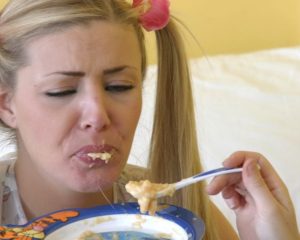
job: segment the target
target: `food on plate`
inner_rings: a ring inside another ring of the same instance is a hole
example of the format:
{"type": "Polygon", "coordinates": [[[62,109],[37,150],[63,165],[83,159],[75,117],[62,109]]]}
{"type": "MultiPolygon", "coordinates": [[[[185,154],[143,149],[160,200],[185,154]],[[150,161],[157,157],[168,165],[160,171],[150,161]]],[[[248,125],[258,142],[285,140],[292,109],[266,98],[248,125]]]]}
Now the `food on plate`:
{"type": "Polygon", "coordinates": [[[132,231],[125,231],[113,232],[99,233],[95,233],[91,231],[86,231],[77,239],[75,240],[126,240],[145,239],[157,240],[166,239],[172,239],[170,238],[166,238],[169,236],[165,235],[162,235],[156,236],[149,234],[140,232],[132,231]]]}
{"type": "Polygon", "coordinates": [[[103,240],[104,238],[102,237],[100,237],[102,236],[91,231],[86,231],[82,233],[77,240],[103,240]]]}

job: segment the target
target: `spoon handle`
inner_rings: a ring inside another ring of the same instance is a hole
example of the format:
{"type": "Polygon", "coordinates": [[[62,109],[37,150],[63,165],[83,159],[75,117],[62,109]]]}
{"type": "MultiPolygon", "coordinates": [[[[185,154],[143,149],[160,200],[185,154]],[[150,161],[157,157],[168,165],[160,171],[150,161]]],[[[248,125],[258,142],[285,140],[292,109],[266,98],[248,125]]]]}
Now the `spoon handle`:
{"type": "Polygon", "coordinates": [[[202,180],[204,180],[208,178],[220,175],[234,173],[242,172],[242,168],[228,168],[223,167],[219,168],[207,171],[201,173],[188,178],[183,179],[175,184],[175,189],[177,190],[184,187],[202,180]]]}

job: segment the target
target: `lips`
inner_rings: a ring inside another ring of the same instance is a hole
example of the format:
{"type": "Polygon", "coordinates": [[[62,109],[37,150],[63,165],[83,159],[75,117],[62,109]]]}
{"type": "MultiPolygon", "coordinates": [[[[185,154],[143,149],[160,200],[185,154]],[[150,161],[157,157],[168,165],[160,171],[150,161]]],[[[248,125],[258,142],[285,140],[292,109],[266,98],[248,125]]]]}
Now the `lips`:
{"type": "Polygon", "coordinates": [[[105,145],[90,145],[82,147],[81,149],[74,154],[75,157],[82,162],[90,167],[90,168],[96,166],[100,166],[104,164],[107,164],[110,159],[102,159],[94,156],[106,156],[110,154],[111,156],[115,152],[115,148],[113,146],[104,144],[105,145]]]}

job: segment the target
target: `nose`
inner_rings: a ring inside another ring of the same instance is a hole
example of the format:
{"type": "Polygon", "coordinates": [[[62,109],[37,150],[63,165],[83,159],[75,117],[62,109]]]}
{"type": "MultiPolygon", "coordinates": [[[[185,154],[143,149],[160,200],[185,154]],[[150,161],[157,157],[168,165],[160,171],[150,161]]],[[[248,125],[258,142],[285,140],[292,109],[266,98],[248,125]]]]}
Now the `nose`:
{"type": "Polygon", "coordinates": [[[86,96],[81,105],[82,111],[81,109],[82,115],[81,113],[80,127],[82,130],[97,131],[101,131],[107,129],[111,122],[105,96],[104,97],[103,94],[96,94],[86,96]]]}

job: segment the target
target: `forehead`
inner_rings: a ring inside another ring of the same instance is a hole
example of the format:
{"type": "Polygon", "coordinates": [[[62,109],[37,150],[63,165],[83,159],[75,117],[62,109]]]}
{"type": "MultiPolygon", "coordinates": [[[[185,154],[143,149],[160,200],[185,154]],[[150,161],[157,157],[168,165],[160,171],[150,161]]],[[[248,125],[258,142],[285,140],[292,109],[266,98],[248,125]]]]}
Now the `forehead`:
{"type": "Polygon", "coordinates": [[[100,61],[103,63],[104,58],[107,64],[114,62],[113,64],[140,64],[141,60],[141,54],[138,39],[133,27],[126,25],[104,21],[93,21],[88,24],[69,27],[64,30],[51,33],[35,38],[27,45],[25,50],[29,65],[36,65],[43,69],[47,69],[51,71],[50,67],[54,65],[56,72],[59,65],[63,68],[70,67],[76,67],[77,64],[82,66],[86,65],[95,64],[100,61]]]}

